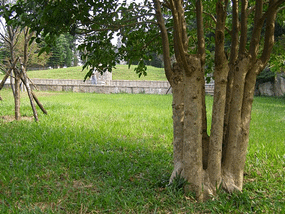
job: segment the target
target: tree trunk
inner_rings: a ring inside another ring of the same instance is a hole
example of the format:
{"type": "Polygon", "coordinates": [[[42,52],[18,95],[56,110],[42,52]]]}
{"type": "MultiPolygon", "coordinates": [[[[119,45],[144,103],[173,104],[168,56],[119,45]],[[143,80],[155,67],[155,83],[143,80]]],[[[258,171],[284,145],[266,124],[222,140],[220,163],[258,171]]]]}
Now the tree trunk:
{"type": "Polygon", "coordinates": [[[214,101],[213,102],[212,118],[212,122],[209,147],[208,163],[208,167],[207,169],[210,181],[211,188],[214,193],[221,183],[221,179],[222,171],[221,167],[222,153],[223,138],[224,134],[223,131],[224,127],[225,105],[226,103],[227,77],[229,69],[226,63],[220,69],[217,65],[214,76],[215,78],[214,101]]]}
{"type": "Polygon", "coordinates": [[[38,116],[34,102],[32,93],[31,89],[29,85],[28,79],[26,73],[25,68],[22,64],[21,67],[21,74],[23,78],[25,86],[26,86],[27,91],[30,101],[31,106],[33,111],[34,118],[37,123],[38,120],[38,116]]]}
{"type": "Polygon", "coordinates": [[[238,149],[239,148],[235,155],[236,164],[234,166],[236,186],[240,189],[242,189],[243,185],[243,179],[244,169],[249,138],[249,134],[251,115],[252,106],[254,94],[256,79],[257,75],[260,71],[262,67],[262,65],[260,61],[258,61],[253,67],[253,68],[248,71],[245,81],[244,90],[243,103],[241,111],[241,133],[240,133],[237,145],[238,149]]]}
{"type": "Polygon", "coordinates": [[[180,176],[181,173],[183,168],[183,142],[184,136],[183,132],[184,118],[184,89],[183,74],[183,70],[179,65],[178,63],[174,63],[173,68],[173,74],[171,80],[170,79],[172,89],[173,99],[172,105],[173,115],[173,151],[174,165],[174,169],[170,178],[170,182],[171,184],[173,180],[176,176],[180,176]]]}
{"type": "Polygon", "coordinates": [[[42,104],[40,102],[33,91],[31,91],[33,99],[34,99],[39,107],[42,111],[43,113],[47,115],[48,114],[46,110],[42,104]]]}
{"type": "Polygon", "coordinates": [[[202,85],[204,81],[204,78],[201,79],[201,71],[202,73],[201,63],[200,59],[194,56],[189,56],[188,60],[187,58],[189,70],[184,70],[184,83],[185,81],[184,90],[184,132],[183,155],[183,170],[182,174],[185,179],[190,183],[184,187],[186,192],[192,191],[195,193],[197,200],[203,200],[202,188],[204,179],[202,149],[203,126],[202,119],[203,118],[202,111],[202,85]]]}
{"type": "Polygon", "coordinates": [[[2,88],[3,88],[5,83],[9,76],[11,71],[12,70],[9,70],[10,72],[7,72],[3,78],[0,84],[0,90],[2,90],[2,88]]]}
{"type": "Polygon", "coordinates": [[[14,88],[15,92],[14,96],[15,108],[15,120],[20,120],[21,115],[20,114],[20,85],[21,81],[19,76],[16,71],[15,73],[14,71],[15,77],[15,83],[14,88]]]}
{"type": "Polygon", "coordinates": [[[226,23],[230,1],[224,0],[216,1],[216,14],[212,17],[216,22],[215,41],[215,70],[214,75],[215,85],[210,138],[207,133],[207,124],[205,104],[204,68],[205,54],[205,43],[203,37],[203,21],[202,17],[203,9],[201,0],[196,1],[197,31],[198,42],[196,55],[189,55],[187,36],[187,28],[184,15],[183,1],[170,0],[166,5],[171,10],[173,18],[173,50],[177,61],[170,70],[169,45],[167,33],[164,23],[159,1],[155,0],[157,16],[162,35],[164,59],[166,65],[165,72],[173,90],[173,120],[174,138],[173,142],[174,156],[174,169],[170,178],[170,183],[178,174],[188,181],[184,188],[185,192],[194,192],[198,201],[202,201],[216,194],[216,190],[221,186],[229,192],[242,191],[244,169],[249,138],[249,130],[256,77],[262,70],[268,61],[274,41],[274,23],[276,19],[276,13],[278,6],[284,1],[270,0],[267,12],[264,8],[264,1],[257,1],[255,5],[254,21],[251,40],[249,41],[247,32],[249,12],[248,7],[248,1],[231,1],[232,15],[232,29],[226,28],[226,23]],[[225,53],[225,29],[231,34],[230,60],[225,53]],[[259,53],[261,32],[266,19],[263,53],[259,53]]]}
{"type": "Polygon", "coordinates": [[[242,129],[241,124],[241,111],[243,103],[244,91],[245,78],[248,71],[249,61],[248,57],[246,57],[240,61],[235,68],[235,73],[233,86],[232,97],[235,97],[232,100],[229,113],[228,135],[226,143],[224,141],[225,148],[224,146],[225,151],[223,159],[224,177],[224,187],[230,192],[236,189],[241,190],[241,186],[236,186],[237,183],[239,183],[237,174],[242,173],[235,170],[239,164],[235,158],[239,152],[240,148],[238,146],[238,142],[240,134],[242,129]]]}

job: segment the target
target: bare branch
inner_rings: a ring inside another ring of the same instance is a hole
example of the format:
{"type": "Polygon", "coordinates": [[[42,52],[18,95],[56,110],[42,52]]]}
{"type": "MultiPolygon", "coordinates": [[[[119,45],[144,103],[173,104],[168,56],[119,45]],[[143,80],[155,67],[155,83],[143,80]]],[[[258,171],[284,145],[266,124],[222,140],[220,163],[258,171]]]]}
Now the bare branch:
{"type": "Polygon", "coordinates": [[[264,20],[269,16],[273,14],[271,13],[275,13],[275,11],[277,11],[279,6],[285,2],[285,0],[280,0],[276,1],[276,2],[272,4],[270,3],[268,10],[264,13],[261,19],[264,20]]]}
{"type": "MultiPolygon", "coordinates": [[[[274,43],[274,37],[275,23],[277,12],[277,7],[276,10],[272,10],[274,11],[268,14],[266,21],[266,27],[264,43],[263,52],[260,58],[263,63],[263,65],[266,65],[270,57],[270,55],[272,51],[274,43]]],[[[279,0],[278,2],[280,2],[279,0]]]]}
{"type": "Polygon", "coordinates": [[[191,73],[187,60],[186,55],[187,57],[187,51],[184,46],[183,40],[184,32],[181,31],[185,29],[180,25],[184,24],[184,22],[180,19],[181,17],[179,13],[180,6],[181,2],[179,1],[170,0],[171,7],[174,23],[174,34],[175,40],[174,38],[175,45],[174,43],[176,59],[181,61],[184,68],[187,73],[191,74],[191,73]]]}
{"type": "Polygon", "coordinates": [[[259,47],[260,37],[263,24],[262,14],[263,10],[263,2],[261,1],[256,1],[255,15],[254,20],[254,26],[251,39],[249,50],[253,62],[255,62],[258,53],[259,47]]]}
{"type": "Polygon", "coordinates": [[[86,34],[99,32],[108,31],[118,31],[120,29],[127,27],[135,26],[136,25],[147,24],[151,24],[158,25],[158,23],[154,21],[146,21],[144,22],[138,22],[127,24],[116,25],[108,26],[104,27],[106,28],[95,29],[91,27],[89,28],[91,29],[84,29],[86,28],[78,29],[79,30],[75,33],[78,34],[82,35],[86,34]]]}
{"type": "Polygon", "coordinates": [[[278,8],[277,13],[281,12],[280,11],[285,9],[285,6],[278,8]]]}
{"type": "Polygon", "coordinates": [[[223,1],[221,0],[222,1],[218,1],[216,5],[217,17],[217,21],[215,35],[215,65],[218,66],[224,66],[223,61],[224,63],[225,55],[224,45],[225,39],[225,27],[226,21],[225,23],[226,17],[226,11],[223,6],[223,1]]]}
{"type": "Polygon", "coordinates": [[[7,42],[10,46],[11,42],[12,41],[9,41],[7,37],[1,33],[0,34],[0,35],[4,41],[5,42],[7,42]]]}
{"type": "Polygon", "coordinates": [[[216,24],[217,22],[217,20],[214,15],[205,11],[203,11],[203,13],[209,16],[211,17],[209,18],[213,18],[212,19],[216,24]]]}
{"type": "MultiPolygon", "coordinates": [[[[215,22],[213,23],[217,24],[217,20],[213,14],[203,11],[204,14],[210,16],[210,18],[215,22]]],[[[230,29],[229,28],[225,26],[225,28],[230,35],[232,33],[230,29]]]]}
{"type": "Polygon", "coordinates": [[[241,33],[239,49],[239,56],[244,55],[246,50],[247,36],[247,23],[248,15],[247,11],[248,5],[248,0],[242,0],[241,11],[241,33]]]}
{"type": "Polygon", "coordinates": [[[163,45],[162,43],[163,53],[163,55],[165,71],[166,76],[169,81],[170,82],[172,74],[171,65],[170,53],[169,46],[169,41],[166,27],[164,22],[163,15],[162,16],[160,1],[158,0],[154,0],[155,7],[156,11],[157,22],[160,28],[163,45]]]}
{"type": "Polygon", "coordinates": [[[3,79],[0,84],[0,91],[2,89],[6,80],[10,75],[11,71],[15,69],[16,63],[18,62],[19,58],[18,56],[16,59],[11,65],[9,69],[6,73],[3,79]]]}
{"type": "Polygon", "coordinates": [[[205,42],[203,26],[203,16],[202,18],[203,8],[202,2],[201,0],[197,0],[196,3],[196,8],[197,26],[198,44],[198,53],[200,54],[201,58],[201,66],[203,67],[205,63],[206,54],[205,47],[205,42]]]}

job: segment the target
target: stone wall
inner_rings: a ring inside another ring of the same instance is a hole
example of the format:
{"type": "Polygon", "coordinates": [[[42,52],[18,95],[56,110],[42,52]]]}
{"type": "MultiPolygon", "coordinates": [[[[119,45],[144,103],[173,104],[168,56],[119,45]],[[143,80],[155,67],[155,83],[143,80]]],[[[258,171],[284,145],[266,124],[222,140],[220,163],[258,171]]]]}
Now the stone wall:
{"type": "MultiPolygon", "coordinates": [[[[92,85],[90,80],[83,82],[83,80],[70,80],[66,79],[62,80],[56,79],[32,79],[33,83],[36,85],[39,90],[48,91],[70,91],[75,92],[98,93],[135,93],[158,94],[165,94],[166,92],[171,93],[170,84],[166,81],[140,81],[118,80],[110,80],[98,81],[98,85],[92,85]]],[[[283,73],[277,75],[274,83],[268,82],[258,85],[255,92],[255,95],[268,96],[285,96],[285,74],[283,73]]],[[[207,94],[213,95],[214,91],[214,83],[212,82],[205,85],[205,89],[207,94]]],[[[7,79],[5,87],[9,87],[9,79],[7,79]]]]}
{"type": "Polygon", "coordinates": [[[72,92],[91,93],[102,93],[106,94],[113,93],[131,93],[136,94],[140,93],[151,94],[166,94],[168,88],[148,87],[141,87],[121,86],[107,86],[86,84],[87,85],[55,85],[37,84],[37,88],[41,91],[68,91],[72,92]]]}
{"type": "Polygon", "coordinates": [[[284,73],[280,73],[276,75],[275,80],[274,82],[267,82],[260,84],[256,87],[255,95],[262,96],[284,96],[285,94],[285,75],[284,73]]]}
{"type": "MultiPolygon", "coordinates": [[[[167,81],[139,81],[119,80],[115,80],[107,81],[103,84],[96,84],[98,85],[91,84],[90,79],[83,83],[83,80],[69,80],[47,79],[32,79],[32,81],[40,91],[68,91],[72,92],[95,93],[131,93],[138,94],[136,93],[155,94],[161,94],[172,93],[170,85],[167,81]]],[[[214,83],[209,83],[211,84],[206,84],[206,93],[213,95],[214,87],[214,83]]],[[[9,84],[6,84],[6,87],[9,87],[9,84]]]]}

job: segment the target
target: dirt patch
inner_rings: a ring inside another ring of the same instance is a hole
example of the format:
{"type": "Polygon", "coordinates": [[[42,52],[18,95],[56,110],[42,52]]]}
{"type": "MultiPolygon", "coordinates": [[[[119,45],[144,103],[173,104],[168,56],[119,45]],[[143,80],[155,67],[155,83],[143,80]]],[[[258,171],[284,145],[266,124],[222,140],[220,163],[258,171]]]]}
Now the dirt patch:
{"type": "MultiPolygon", "coordinates": [[[[5,122],[11,122],[15,121],[15,117],[13,116],[0,116],[0,119],[4,121],[5,122]]],[[[34,117],[30,116],[32,117],[22,116],[20,119],[20,121],[33,121],[34,119],[34,117]]]]}

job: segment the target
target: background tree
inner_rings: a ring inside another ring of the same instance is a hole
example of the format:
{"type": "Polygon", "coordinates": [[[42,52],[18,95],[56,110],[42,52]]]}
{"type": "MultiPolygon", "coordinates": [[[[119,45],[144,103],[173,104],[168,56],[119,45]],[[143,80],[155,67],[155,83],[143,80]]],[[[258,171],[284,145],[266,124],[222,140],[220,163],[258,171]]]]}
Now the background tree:
{"type": "Polygon", "coordinates": [[[82,43],[78,48],[82,50],[85,63],[84,68],[91,67],[87,75],[91,75],[93,68],[100,68],[102,72],[112,69],[121,58],[127,60],[130,64],[137,59],[138,63],[136,70],[139,75],[146,74],[145,61],[151,58],[151,53],[163,54],[164,66],[166,76],[173,89],[174,169],[169,182],[178,177],[182,177],[188,181],[184,191],[194,192],[198,200],[204,200],[215,194],[220,185],[229,192],[242,191],[244,168],[249,137],[249,130],[254,90],[257,75],[263,70],[268,63],[274,42],[274,32],[277,13],[283,8],[285,0],[256,1],[246,0],[226,0],[208,1],[203,6],[201,0],[189,1],[166,0],[162,2],[158,0],[146,1],[142,4],[113,1],[79,1],[75,4],[71,1],[47,1],[35,0],[27,2],[20,1],[13,9],[14,22],[30,26],[42,38],[49,44],[54,41],[59,34],[66,32],[84,35],[82,43]],[[210,135],[207,132],[204,78],[208,57],[209,47],[214,49],[214,74],[215,86],[210,135]],[[116,32],[122,37],[122,45],[117,52],[111,41],[116,32]],[[213,45],[206,46],[206,35],[214,38],[213,45]],[[174,54],[176,62],[172,64],[171,58],[174,54]]]}
{"type": "MultiPolygon", "coordinates": [[[[0,38],[2,42],[0,42],[4,45],[2,46],[7,50],[2,52],[5,58],[5,60],[1,62],[1,66],[2,72],[6,74],[5,75],[1,83],[3,86],[6,80],[10,75],[11,79],[11,84],[12,82],[12,74],[14,78],[14,88],[12,84],[11,85],[14,97],[15,107],[15,119],[18,120],[20,119],[20,77],[15,69],[16,64],[20,58],[16,58],[16,45],[19,39],[20,33],[20,28],[18,27],[12,27],[5,24],[1,21],[3,28],[1,33],[0,34],[0,38]]],[[[5,0],[0,3],[5,4],[5,0]]]]}
{"type": "MultiPolygon", "coordinates": [[[[38,118],[34,103],[34,99],[45,114],[47,113],[35,95],[31,90],[28,78],[26,74],[26,70],[28,62],[28,60],[33,49],[28,44],[32,44],[31,40],[34,34],[27,26],[21,28],[18,26],[12,26],[3,22],[2,18],[1,20],[2,32],[0,32],[0,40],[2,40],[3,47],[6,47],[5,59],[2,62],[1,68],[5,75],[3,79],[0,84],[0,90],[2,89],[6,80],[10,75],[11,79],[11,85],[13,92],[15,104],[15,119],[19,120],[21,116],[20,111],[20,83],[22,82],[25,86],[27,90],[30,101],[33,111],[34,116],[36,121],[38,121],[38,118]],[[12,81],[14,78],[14,88],[12,82],[12,81]]],[[[0,5],[10,7],[11,5],[9,1],[3,0],[0,5]]]]}
{"type": "Polygon", "coordinates": [[[69,67],[73,65],[77,65],[78,64],[77,57],[75,53],[76,50],[75,45],[75,38],[69,34],[62,34],[55,40],[55,44],[51,47],[50,53],[51,51],[51,55],[46,64],[54,68],[61,67],[65,67],[63,66],[69,67]]]}

